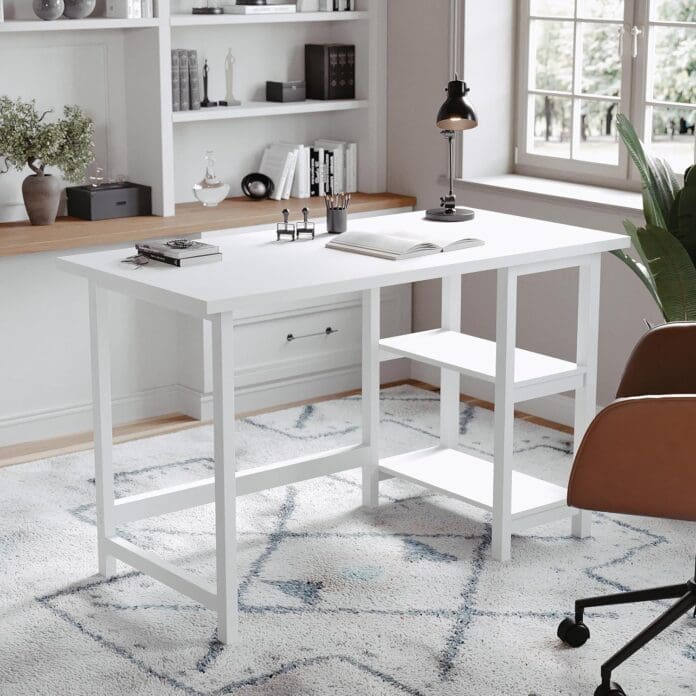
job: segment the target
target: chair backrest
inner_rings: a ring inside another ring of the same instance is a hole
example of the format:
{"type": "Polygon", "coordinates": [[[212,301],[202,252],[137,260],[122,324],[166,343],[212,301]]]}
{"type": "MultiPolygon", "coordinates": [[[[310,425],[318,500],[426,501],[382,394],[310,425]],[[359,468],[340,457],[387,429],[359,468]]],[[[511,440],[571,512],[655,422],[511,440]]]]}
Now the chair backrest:
{"type": "Polygon", "coordinates": [[[617,398],[642,395],[683,394],[696,394],[696,322],[675,322],[662,325],[649,331],[639,340],[629,359],[617,392],[617,398]]]}

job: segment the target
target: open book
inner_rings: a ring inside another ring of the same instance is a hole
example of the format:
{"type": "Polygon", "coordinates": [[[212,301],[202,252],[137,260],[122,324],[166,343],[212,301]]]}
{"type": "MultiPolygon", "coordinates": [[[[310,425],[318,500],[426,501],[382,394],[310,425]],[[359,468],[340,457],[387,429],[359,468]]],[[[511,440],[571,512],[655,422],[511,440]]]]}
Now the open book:
{"type": "Polygon", "coordinates": [[[392,260],[397,260],[417,257],[432,254],[459,250],[485,244],[482,240],[471,238],[462,238],[446,231],[438,232],[432,230],[414,231],[405,231],[369,232],[356,230],[346,232],[326,244],[327,248],[340,250],[392,260]]]}

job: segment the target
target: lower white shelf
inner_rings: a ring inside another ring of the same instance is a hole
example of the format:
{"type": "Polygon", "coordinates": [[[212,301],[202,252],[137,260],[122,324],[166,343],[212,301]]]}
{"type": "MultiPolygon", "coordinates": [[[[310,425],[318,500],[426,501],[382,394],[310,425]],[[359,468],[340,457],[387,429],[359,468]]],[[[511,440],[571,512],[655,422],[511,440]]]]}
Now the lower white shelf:
{"type": "MultiPolygon", "coordinates": [[[[381,472],[407,480],[489,511],[493,510],[493,483],[494,467],[493,463],[453,449],[434,447],[380,460],[379,468],[381,472]]],[[[512,478],[512,504],[511,509],[513,520],[549,510],[566,507],[567,492],[565,488],[514,470],[512,478]]]]}

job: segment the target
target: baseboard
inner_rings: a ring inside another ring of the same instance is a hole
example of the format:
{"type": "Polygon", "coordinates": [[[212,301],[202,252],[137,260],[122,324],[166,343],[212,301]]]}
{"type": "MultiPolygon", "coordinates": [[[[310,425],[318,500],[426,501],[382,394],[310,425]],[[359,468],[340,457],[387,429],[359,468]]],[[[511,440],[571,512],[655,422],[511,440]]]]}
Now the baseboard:
{"type": "MultiPolygon", "coordinates": [[[[0,446],[52,438],[92,430],[92,402],[88,401],[58,408],[41,410],[0,419],[0,446]]],[[[171,413],[179,410],[180,394],[177,384],[145,390],[134,394],[113,399],[113,422],[117,425],[171,413]]]]}
{"type": "MultiPolygon", "coordinates": [[[[236,391],[236,412],[256,411],[288,403],[315,398],[359,388],[361,384],[361,369],[359,363],[286,378],[257,382],[240,386],[236,391]]],[[[113,420],[114,426],[173,413],[180,413],[199,421],[211,420],[213,416],[213,398],[211,393],[203,393],[181,385],[171,385],[148,390],[113,400],[113,420]]],[[[0,419],[0,447],[87,432],[92,429],[92,405],[90,401],[54,409],[37,411],[0,419]]],[[[399,360],[382,366],[382,381],[392,382],[408,378],[408,362],[399,360]]]]}
{"type": "MultiPolygon", "coordinates": [[[[574,426],[574,397],[562,394],[558,394],[518,403],[517,408],[532,416],[570,427],[574,426]]],[[[460,389],[462,393],[473,398],[491,402],[494,400],[494,385],[462,376],[460,389]]],[[[439,369],[413,361],[411,368],[411,378],[435,386],[439,385],[439,369]]]]}

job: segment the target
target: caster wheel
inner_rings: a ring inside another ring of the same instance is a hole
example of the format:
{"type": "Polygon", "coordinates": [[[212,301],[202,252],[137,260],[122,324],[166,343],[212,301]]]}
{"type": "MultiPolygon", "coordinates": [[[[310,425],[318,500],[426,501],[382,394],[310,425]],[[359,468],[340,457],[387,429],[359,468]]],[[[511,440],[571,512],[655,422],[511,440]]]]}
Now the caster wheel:
{"type": "Polygon", "coordinates": [[[626,696],[625,692],[620,685],[612,681],[609,687],[602,685],[599,686],[594,693],[594,696],[626,696]]]}
{"type": "Polygon", "coordinates": [[[584,623],[576,623],[572,618],[565,618],[560,624],[557,631],[558,637],[566,644],[571,647],[576,648],[580,647],[586,643],[590,636],[590,631],[584,623]]]}

